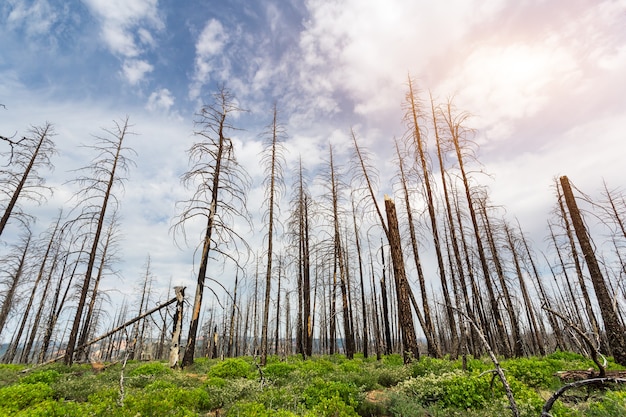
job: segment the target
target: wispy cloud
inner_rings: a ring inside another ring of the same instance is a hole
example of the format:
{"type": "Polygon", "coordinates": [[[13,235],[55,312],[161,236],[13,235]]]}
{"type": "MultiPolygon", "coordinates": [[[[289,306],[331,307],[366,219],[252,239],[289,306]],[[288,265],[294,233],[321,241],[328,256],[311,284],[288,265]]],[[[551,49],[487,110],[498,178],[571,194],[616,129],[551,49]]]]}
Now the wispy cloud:
{"type": "Polygon", "coordinates": [[[200,95],[202,87],[210,80],[211,73],[215,68],[213,61],[223,50],[228,38],[223,26],[217,19],[209,19],[204,28],[198,37],[195,46],[196,53],[194,74],[189,93],[189,98],[193,100],[197,99],[200,95]]]}
{"type": "Polygon", "coordinates": [[[31,2],[23,1],[9,1],[9,7],[11,7],[7,20],[7,25],[23,26],[28,36],[49,34],[51,28],[58,19],[58,15],[54,8],[49,4],[47,0],[35,0],[31,2]]]}
{"type": "Polygon", "coordinates": [[[101,26],[101,38],[111,53],[121,58],[123,62],[122,74],[131,85],[135,85],[141,81],[146,74],[153,70],[153,66],[144,59],[137,59],[148,50],[158,47],[152,32],[164,29],[164,24],[160,16],[158,6],[158,0],[84,0],[92,14],[99,19],[101,26]]]}

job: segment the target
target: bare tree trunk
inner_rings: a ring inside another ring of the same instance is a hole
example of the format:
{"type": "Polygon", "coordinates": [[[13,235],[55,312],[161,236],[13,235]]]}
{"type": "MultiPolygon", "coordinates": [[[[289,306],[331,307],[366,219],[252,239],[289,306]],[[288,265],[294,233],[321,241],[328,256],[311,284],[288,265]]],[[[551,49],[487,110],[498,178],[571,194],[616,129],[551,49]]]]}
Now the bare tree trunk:
{"type": "Polygon", "coordinates": [[[492,261],[495,267],[497,277],[501,287],[504,300],[509,317],[511,330],[513,341],[513,354],[517,357],[523,356],[524,352],[519,323],[508,287],[502,265],[499,252],[495,240],[495,230],[492,228],[487,211],[487,203],[486,198],[479,201],[485,227],[485,232],[492,256],[492,261]]]}
{"type": "Polygon", "coordinates": [[[278,282],[276,302],[276,324],[275,328],[274,349],[274,355],[278,355],[279,338],[280,320],[280,296],[281,288],[282,268],[281,261],[282,259],[279,255],[278,274],[278,282]]]}
{"type": "Polygon", "coordinates": [[[428,165],[426,155],[425,142],[420,130],[421,128],[419,120],[419,107],[416,101],[416,96],[413,90],[412,80],[409,77],[408,82],[409,91],[407,95],[407,104],[408,106],[406,118],[409,126],[411,136],[416,146],[417,156],[421,169],[426,195],[426,201],[430,220],[430,224],[437,261],[439,275],[444,301],[446,307],[447,321],[450,330],[451,340],[451,344],[455,347],[458,343],[458,336],[455,316],[452,309],[453,305],[450,295],[447,282],[443,257],[439,235],[435,210],[435,203],[433,195],[430,174],[430,169],[428,165]]]}
{"type": "Polygon", "coordinates": [[[227,357],[233,357],[233,353],[235,332],[235,317],[238,313],[237,299],[238,277],[238,273],[236,273],[233,295],[233,304],[230,317],[229,334],[227,350],[227,357]]]}
{"type": "Polygon", "coordinates": [[[184,295],[185,287],[175,287],[176,303],[176,311],[174,316],[172,338],[169,357],[169,364],[170,368],[175,368],[179,366],[180,348],[182,329],[183,308],[184,302],[184,295]]]}
{"type": "Polygon", "coordinates": [[[30,230],[23,240],[23,249],[17,267],[10,280],[10,284],[3,299],[2,307],[0,310],[0,335],[3,330],[10,312],[13,306],[14,298],[17,288],[21,281],[24,273],[24,268],[28,251],[32,237],[30,230]]]}
{"type": "Polygon", "coordinates": [[[526,286],[522,272],[516,245],[509,227],[505,224],[505,230],[509,248],[512,254],[516,273],[525,305],[526,313],[532,335],[533,343],[534,341],[538,353],[542,356],[546,354],[544,346],[544,342],[542,339],[532,302],[526,286]]]}
{"type": "MultiPolygon", "coordinates": [[[[115,224],[115,220],[113,219],[107,231],[106,239],[101,253],[98,272],[94,281],[91,297],[82,327],[81,333],[78,339],[78,345],[81,346],[87,342],[93,324],[92,319],[94,311],[100,283],[104,270],[109,246],[113,237],[115,224]]],[[[82,358],[85,353],[84,351],[77,349],[76,356],[79,360],[82,358]]],[[[133,348],[129,359],[134,359],[134,350],[133,348]]],[[[141,308],[143,308],[143,295],[142,297],[139,314],[141,314],[141,308]]]]}
{"type": "MultiPolygon", "coordinates": [[[[421,294],[423,310],[423,328],[427,342],[428,355],[438,358],[443,355],[437,343],[430,310],[430,306],[428,300],[425,279],[418,249],[418,245],[415,228],[415,223],[413,219],[413,212],[410,202],[411,199],[409,194],[402,156],[401,157],[400,153],[397,141],[395,145],[401,177],[400,178],[403,191],[408,224],[414,261],[416,266],[421,294]]],[[[414,307],[418,311],[417,306],[414,307]]]]}
{"type": "MultiPolygon", "coordinates": [[[[105,221],[109,201],[112,195],[112,190],[117,178],[117,172],[118,164],[123,162],[122,152],[123,148],[123,143],[129,128],[128,117],[124,122],[123,127],[116,123],[117,129],[115,133],[117,142],[114,149],[109,150],[113,156],[107,182],[106,188],[103,195],[103,200],[101,208],[98,214],[98,218],[89,256],[85,277],[81,288],[80,297],[70,333],[65,355],[64,361],[67,366],[72,365],[74,358],[74,353],[79,333],[79,328],[82,318],[87,296],[90,286],[100,238],[105,221]]],[[[108,141],[112,144],[114,142],[108,141]]]]}
{"type": "Polygon", "coordinates": [[[382,270],[382,276],[380,281],[381,291],[381,297],[383,318],[385,346],[384,353],[386,355],[392,354],[392,350],[391,329],[389,319],[389,313],[386,278],[386,274],[385,259],[384,251],[381,240],[381,248],[382,270]]]}
{"type": "Polygon", "coordinates": [[[452,144],[453,143],[459,166],[464,187],[466,200],[473,228],[476,246],[478,253],[480,262],[492,312],[498,334],[498,343],[495,345],[496,353],[502,353],[506,356],[510,356],[511,353],[507,342],[508,338],[505,326],[500,313],[497,300],[491,279],[487,260],[476,215],[471,189],[465,169],[459,133],[460,125],[453,119],[451,104],[448,104],[444,118],[450,131],[452,144]]]}
{"type": "Polygon", "coordinates": [[[365,292],[364,277],[362,256],[359,233],[356,217],[356,208],[355,210],[354,200],[352,200],[352,204],[353,218],[355,238],[358,260],[360,284],[360,291],[362,307],[363,335],[363,356],[367,359],[369,355],[368,347],[369,343],[368,326],[365,292]]]}
{"type": "Polygon", "coordinates": [[[398,306],[398,323],[401,330],[404,362],[407,363],[419,359],[419,351],[415,331],[409,297],[407,289],[409,285],[406,276],[397,217],[394,202],[389,197],[385,196],[385,205],[387,216],[389,231],[389,242],[391,250],[396,288],[398,306]]]}
{"type": "Polygon", "coordinates": [[[0,220],[0,237],[12,214],[16,204],[26,185],[27,181],[33,170],[38,164],[40,158],[45,159],[49,158],[50,154],[54,153],[54,148],[50,139],[53,129],[51,124],[47,124],[40,128],[36,128],[31,132],[38,137],[33,141],[34,148],[30,154],[30,157],[21,176],[21,178],[12,194],[10,199],[0,220]]]}
{"type": "MultiPolygon", "coordinates": [[[[550,305],[550,301],[545,290],[534,261],[527,241],[523,233],[520,228],[521,239],[525,249],[537,286],[541,299],[542,305],[550,305]]],[[[557,348],[561,350],[565,350],[565,345],[561,329],[555,319],[550,315],[548,315],[548,322],[549,322],[553,332],[557,348]]],[[[542,320],[538,321],[542,326],[542,320]]]]}
{"type": "Polygon", "coordinates": [[[570,246],[572,260],[573,260],[579,285],[585,302],[585,306],[589,321],[593,330],[599,337],[603,348],[607,348],[603,342],[598,321],[594,312],[583,274],[579,256],[566,212],[563,203],[563,197],[560,192],[557,183],[558,204],[570,246]]]}
{"type": "Polygon", "coordinates": [[[626,365],[626,342],[624,338],[624,333],[612,304],[610,295],[608,291],[598,263],[596,258],[585,226],[572,191],[568,178],[564,176],[560,178],[561,186],[573,225],[575,232],[584,255],[596,295],[607,334],[609,346],[616,362],[622,365],[626,365]]]}
{"type": "Polygon", "coordinates": [[[284,128],[278,123],[278,113],[276,103],[273,110],[273,120],[268,129],[269,142],[267,147],[268,155],[266,158],[267,184],[267,189],[266,191],[268,203],[267,212],[268,225],[267,244],[267,262],[265,292],[264,312],[262,332],[260,365],[263,366],[266,364],[268,351],[268,340],[269,312],[271,288],[272,265],[273,249],[274,218],[277,194],[282,183],[281,171],[282,173],[280,140],[282,135],[284,135],[284,128]]]}

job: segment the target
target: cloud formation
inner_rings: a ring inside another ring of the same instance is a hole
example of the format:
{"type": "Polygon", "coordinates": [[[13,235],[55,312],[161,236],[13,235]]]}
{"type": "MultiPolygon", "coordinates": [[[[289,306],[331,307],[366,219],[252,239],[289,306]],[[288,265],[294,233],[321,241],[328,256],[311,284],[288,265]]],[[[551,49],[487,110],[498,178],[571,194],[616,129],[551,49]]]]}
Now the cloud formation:
{"type": "Polygon", "coordinates": [[[164,24],[159,13],[158,0],[84,0],[92,14],[99,20],[101,27],[101,37],[110,52],[122,59],[123,63],[122,73],[129,84],[134,85],[140,82],[147,73],[153,70],[153,66],[144,59],[138,58],[149,49],[153,49],[157,46],[151,31],[159,31],[164,29],[164,24]]]}
{"type": "Polygon", "coordinates": [[[224,29],[223,25],[217,19],[209,19],[206,23],[195,44],[195,62],[193,79],[189,91],[189,98],[194,101],[200,96],[202,87],[210,80],[211,73],[215,68],[214,60],[218,59],[218,57],[223,50],[225,45],[228,40],[228,36],[224,29]]]}

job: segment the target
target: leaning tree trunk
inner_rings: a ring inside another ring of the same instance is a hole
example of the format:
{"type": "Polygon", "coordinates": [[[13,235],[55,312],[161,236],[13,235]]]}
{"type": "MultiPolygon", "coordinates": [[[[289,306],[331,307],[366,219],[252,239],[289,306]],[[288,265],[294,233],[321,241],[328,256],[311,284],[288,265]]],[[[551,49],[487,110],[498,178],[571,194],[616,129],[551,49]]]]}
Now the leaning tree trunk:
{"type": "Polygon", "coordinates": [[[568,178],[563,175],[560,179],[561,186],[573,225],[577,237],[586,261],[600,310],[603,319],[608,340],[609,346],[616,362],[622,365],[626,366],[626,341],[624,337],[624,330],[620,324],[617,314],[612,304],[610,295],[602,274],[581,215],[575,199],[568,178]]]}
{"type": "Polygon", "coordinates": [[[391,252],[396,287],[398,314],[398,320],[402,338],[404,363],[409,363],[410,361],[419,359],[419,352],[408,292],[408,288],[409,284],[406,277],[401,242],[396,211],[394,202],[387,196],[385,196],[385,205],[388,223],[389,234],[388,235],[391,252]]]}

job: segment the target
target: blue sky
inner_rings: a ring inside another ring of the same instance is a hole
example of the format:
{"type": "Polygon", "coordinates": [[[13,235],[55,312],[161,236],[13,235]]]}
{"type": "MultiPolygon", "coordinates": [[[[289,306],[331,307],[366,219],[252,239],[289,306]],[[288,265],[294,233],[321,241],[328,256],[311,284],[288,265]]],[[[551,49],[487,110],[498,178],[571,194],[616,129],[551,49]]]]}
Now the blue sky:
{"type": "Polygon", "coordinates": [[[179,177],[187,167],[185,151],[193,141],[193,115],[220,83],[225,83],[249,112],[238,120],[244,129],[235,138],[239,160],[248,168],[254,182],[250,201],[262,201],[259,134],[270,120],[272,102],[277,101],[288,134],[287,161],[292,167],[301,154],[307,168],[315,173],[326,157],[328,142],[334,145],[340,158],[348,157],[350,128],[355,127],[364,145],[374,151],[384,185],[394,175],[392,139],[403,135],[402,106],[409,72],[422,90],[430,90],[439,101],[454,95],[457,106],[473,114],[471,125],[477,129],[478,157],[492,178],[484,177],[495,203],[503,205],[535,239],[541,241],[554,199],[551,184],[557,175],[567,175],[580,188],[591,193],[601,187],[603,177],[611,187],[624,187],[623,161],[626,149],[626,0],[449,0],[440,2],[395,0],[172,1],[148,0],[5,0],[0,6],[0,104],[0,135],[23,134],[29,126],[49,121],[55,125],[59,154],[53,161],[56,167],[47,182],[58,189],[47,205],[36,209],[44,215],[65,204],[72,192],[63,185],[71,170],[85,165],[92,156],[78,146],[128,114],[137,134],[129,144],[139,153],[122,199],[123,261],[120,267],[124,281],[133,285],[139,278],[147,254],[152,255],[153,271],[164,288],[171,276],[175,284],[193,281],[193,251],[175,248],[169,228],[176,202],[191,195],[179,185],[179,177]]]}

